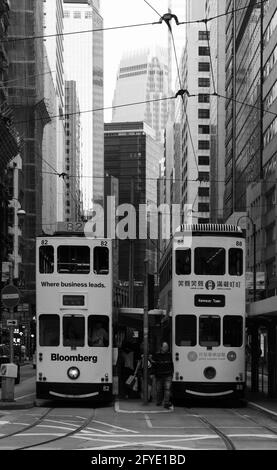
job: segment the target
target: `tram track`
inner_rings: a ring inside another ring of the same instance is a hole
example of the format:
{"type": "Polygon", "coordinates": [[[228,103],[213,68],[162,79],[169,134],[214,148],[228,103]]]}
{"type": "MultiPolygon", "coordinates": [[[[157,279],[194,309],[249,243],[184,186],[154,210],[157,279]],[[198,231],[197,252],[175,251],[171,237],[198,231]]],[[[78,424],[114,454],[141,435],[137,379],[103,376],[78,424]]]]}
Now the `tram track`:
{"type": "Polygon", "coordinates": [[[211,430],[220,437],[222,441],[223,441],[226,448],[226,450],[230,450],[233,451],[237,450],[235,445],[231,439],[223,432],[216,426],[210,422],[207,418],[201,415],[193,410],[190,409],[189,411],[192,412],[195,417],[196,417],[211,430]]]}
{"type": "MultiPolygon", "coordinates": [[[[51,443],[68,438],[80,432],[87,427],[94,418],[95,416],[95,410],[93,410],[93,413],[79,426],[75,429],[63,435],[56,437],[37,443],[20,447],[15,448],[14,450],[26,450],[46,445],[46,444],[51,443]]],[[[39,423],[36,423],[32,426],[35,428],[38,424],[39,423]]],[[[70,423],[67,424],[70,425],[70,423]]]]}
{"type": "Polygon", "coordinates": [[[54,408],[48,408],[46,412],[44,413],[39,417],[31,424],[23,428],[8,434],[1,436],[0,435],[0,440],[6,439],[25,432],[40,424],[48,415],[53,409],[54,408]]]}
{"type": "MultiPolygon", "coordinates": [[[[275,429],[269,426],[261,424],[256,420],[252,417],[248,415],[244,415],[238,411],[236,410],[234,413],[237,415],[241,416],[243,418],[248,420],[257,425],[257,427],[258,427],[267,431],[275,435],[277,435],[277,429],[275,429]]],[[[262,413],[267,416],[267,414],[262,412],[260,413],[262,413]]]]}

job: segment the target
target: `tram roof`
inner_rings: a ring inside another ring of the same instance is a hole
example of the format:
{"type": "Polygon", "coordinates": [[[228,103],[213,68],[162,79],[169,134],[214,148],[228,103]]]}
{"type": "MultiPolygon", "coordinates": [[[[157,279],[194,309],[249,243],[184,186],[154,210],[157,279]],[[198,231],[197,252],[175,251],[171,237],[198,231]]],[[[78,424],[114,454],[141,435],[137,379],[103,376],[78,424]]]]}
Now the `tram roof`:
{"type": "Polygon", "coordinates": [[[206,234],[209,233],[234,234],[241,237],[243,235],[243,231],[240,227],[235,225],[215,224],[184,224],[177,228],[175,233],[189,232],[206,234]]]}

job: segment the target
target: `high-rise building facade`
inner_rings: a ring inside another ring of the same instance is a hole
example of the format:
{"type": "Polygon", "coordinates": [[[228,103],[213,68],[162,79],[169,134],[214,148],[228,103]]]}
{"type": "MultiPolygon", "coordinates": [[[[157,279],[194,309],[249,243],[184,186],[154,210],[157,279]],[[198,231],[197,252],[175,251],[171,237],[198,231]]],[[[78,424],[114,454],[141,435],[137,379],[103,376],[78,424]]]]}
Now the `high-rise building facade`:
{"type": "Polygon", "coordinates": [[[77,93],[79,98],[81,131],[81,155],[83,174],[87,178],[82,178],[82,188],[84,199],[84,206],[88,211],[92,206],[92,201],[103,201],[104,191],[104,126],[103,101],[103,76],[104,72],[103,61],[103,31],[92,32],[93,29],[102,29],[103,21],[99,11],[100,1],[76,0],[64,0],[64,28],[65,68],[67,80],[74,80],[77,85],[77,93]],[[96,112],[92,112],[93,109],[100,109],[96,112]]]}
{"type": "Polygon", "coordinates": [[[33,2],[24,2],[20,0],[10,0],[10,22],[7,46],[9,62],[9,71],[8,102],[14,113],[16,126],[23,140],[23,146],[21,151],[23,180],[22,182],[24,197],[23,203],[26,214],[23,229],[24,250],[22,256],[22,271],[20,275],[24,282],[25,288],[22,292],[24,301],[34,306],[35,302],[35,239],[37,235],[42,233],[42,146],[44,127],[51,121],[44,97],[44,77],[42,72],[44,68],[43,25],[44,0],[37,0],[33,2]],[[37,40],[23,38],[31,36],[38,36],[37,40]]]}
{"type": "MultiPolygon", "coordinates": [[[[159,163],[162,153],[162,145],[156,142],[154,129],[142,122],[105,123],[105,173],[118,179],[118,205],[132,203],[136,210],[136,234],[137,238],[134,242],[133,278],[134,282],[134,307],[141,307],[143,303],[143,289],[145,268],[144,261],[147,256],[149,263],[149,272],[156,273],[156,249],[158,240],[139,239],[139,205],[151,203],[157,204],[157,179],[159,175],[159,163]]],[[[128,240],[119,240],[119,282],[128,285],[130,279],[129,262],[130,246],[128,240]]]]}
{"type": "Polygon", "coordinates": [[[81,198],[80,189],[80,127],[79,102],[77,94],[77,86],[75,81],[65,81],[65,116],[66,138],[65,161],[65,173],[72,176],[65,177],[64,183],[65,185],[65,221],[70,222],[75,222],[80,220],[80,202],[81,198]]]}
{"type": "MultiPolygon", "coordinates": [[[[193,97],[184,97],[184,103],[178,104],[176,111],[176,122],[181,121],[182,167],[182,174],[181,203],[192,207],[194,213],[193,218],[194,222],[205,223],[210,221],[210,105],[210,93],[211,87],[210,72],[210,51],[208,43],[208,34],[204,25],[200,24],[188,24],[187,29],[186,44],[181,58],[180,71],[182,83],[182,88],[188,90],[190,95],[197,95],[193,97]]],[[[197,2],[187,2],[187,20],[198,19],[205,16],[205,0],[197,2]]]]}
{"type": "MultiPolygon", "coordinates": [[[[169,96],[170,87],[169,80],[168,51],[159,47],[154,47],[129,52],[124,54],[121,60],[119,68],[113,102],[113,106],[117,106],[135,102],[141,102],[161,99],[169,96]]],[[[112,122],[130,122],[143,121],[154,129],[157,142],[162,142],[170,108],[169,101],[164,100],[145,103],[133,106],[115,108],[113,111],[112,122]]]]}
{"type": "MultiPolygon", "coordinates": [[[[222,223],[224,216],[225,167],[225,114],[226,100],[217,96],[210,96],[210,132],[211,138],[210,142],[211,146],[210,151],[210,179],[211,183],[210,192],[210,216],[211,222],[218,223],[222,223]]],[[[215,91],[218,95],[225,96],[225,72],[226,40],[226,18],[224,15],[226,7],[226,0],[207,0],[206,5],[206,17],[209,18],[215,16],[219,17],[208,23],[210,38],[211,74],[211,92],[215,91]]]]}
{"type": "MultiPolygon", "coordinates": [[[[64,172],[65,143],[64,110],[65,91],[64,80],[64,53],[63,18],[64,14],[63,7],[63,0],[44,0],[44,31],[45,39],[44,43],[46,51],[45,60],[45,96],[51,115],[56,116],[51,125],[51,129],[47,129],[44,137],[43,158],[43,168],[49,171],[49,167],[48,162],[60,174],[64,172]],[[55,96],[48,95],[50,85],[49,80],[52,80],[55,90],[55,96]]],[[[56,220],[51,223],[64,220],[65,211],[64,194],[64,186],[63,181],[61,178],[56,181],[56,192],[44,193],[45,200],[42,206],[47,209],[47,202],[55,198],[56,210],[56,220]]]]}

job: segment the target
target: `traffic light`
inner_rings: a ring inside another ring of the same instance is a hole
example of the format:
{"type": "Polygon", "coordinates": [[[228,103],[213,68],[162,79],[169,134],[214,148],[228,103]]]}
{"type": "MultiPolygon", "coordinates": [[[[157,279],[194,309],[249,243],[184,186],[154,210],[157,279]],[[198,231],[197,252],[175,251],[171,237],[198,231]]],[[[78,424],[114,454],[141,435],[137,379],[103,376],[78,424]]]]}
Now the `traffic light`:
{"type": "Polygon", "coordinates": [[[155,307],[155,276],[152,274],[148,274],[148,310],[153,310],[155,307]]]}

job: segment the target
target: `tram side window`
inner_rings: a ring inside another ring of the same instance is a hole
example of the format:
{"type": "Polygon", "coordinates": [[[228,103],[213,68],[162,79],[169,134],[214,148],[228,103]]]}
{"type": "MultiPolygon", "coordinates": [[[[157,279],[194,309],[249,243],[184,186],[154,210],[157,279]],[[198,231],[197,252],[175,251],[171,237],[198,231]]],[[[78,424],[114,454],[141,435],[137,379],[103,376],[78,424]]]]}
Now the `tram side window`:
{"type": "Polygon", "coordinates": [[[240,316],[235,316],[227,315],[229,316],[224,316],[223,321],[223,345],[226,347],[241,347],[243,343],[243,318],[240,316]]]}
{"type": "Polygon", "coordinates": [[[90,248],[86,246],[59,246],[57,251],[58,263],[58,273],[77,274],[88,274],[90,271],[90,248]]]}
{"type": "Polygon", "coordinates": [[[187,275],[191,274],[191,249],[186,249],[188,250],[176,250],[176,274],[179,275],[187,275]]]}
{"type": "Polygon", "coordinates": [[[200,316],[199,321],[199,342],[200,346],[209,347],[215,347],[220,345],[220,316],[200,316]]]}
{"type": "Polygon", "coordinates": [[[100,275],[105,275],[109,273],[109,249],[106,247],[95,247],[94,250],[94,273],[100,275]]]}
{"type": "Polygon", "coordinates": [[[88,317],[88,345],[91,347],[109,347],[109,317],[102,315],[92,315],[88,317]]]}
{"type": "Polygon", "coordinates": [[[236,276],[241,276],[243,273],[243,250],[241,249],[233,248],[229,250],[229,275],[236,276]]]}
{"type": "Polygon", "coordinates": [[[60,342],[60,320],[59,315],[46,314],[39,316],[39,342],[40,346],[59,346],[60,342]]]}
{"type": "Polygon", "coordinates": [[[220,248],[202,247],[195,249],[195,274],[200,275],[225,275],[225,248],[220,248]]]}
{"type": "Polygon", "coordinates": [[[196,345],[197,340],[196,336],[197,326],[197,317],[194,315],[177,315],[176,318],[175,327],[176,345],[183,347],[187,346],[191,347],[196,345]]]}
{"type": "Polygon", "coordinates": [[[54,247],[52,246],[46,245],[48,246],[40,246],[39,251],[39,270],[41,274],[49,274],[54,272],[54,247]]]}
{"type": "Polygon", "coordinates": [[[63,346],[80,347],[84,346],[85,340],[84,342],[85,332],[85,321],[84,316],[80,315],[65,315],[63,318],[63,346]]]}

